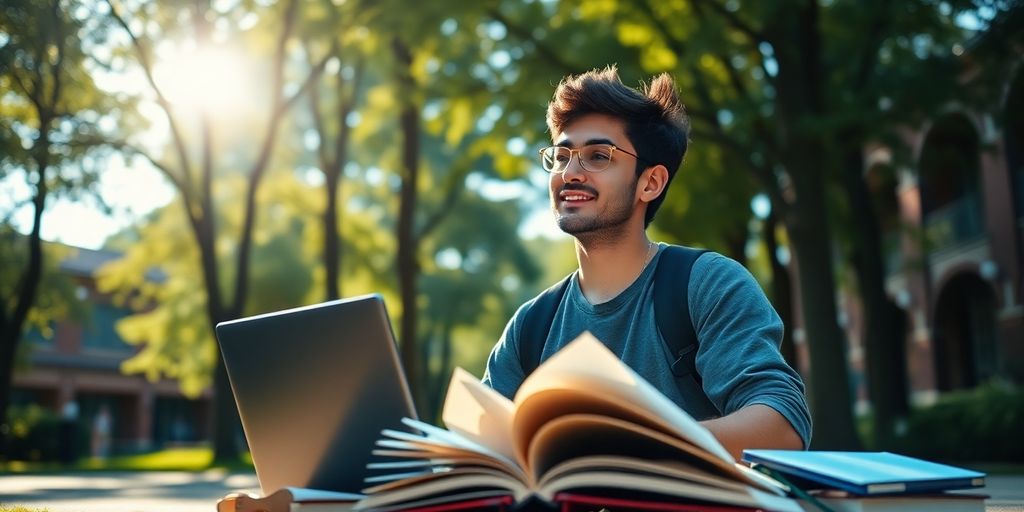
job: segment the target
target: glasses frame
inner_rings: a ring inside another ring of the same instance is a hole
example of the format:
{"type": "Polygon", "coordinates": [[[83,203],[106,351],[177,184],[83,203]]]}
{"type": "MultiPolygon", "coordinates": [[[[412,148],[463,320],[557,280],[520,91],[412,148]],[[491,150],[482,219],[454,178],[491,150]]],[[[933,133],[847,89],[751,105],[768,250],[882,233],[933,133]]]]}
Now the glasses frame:
{"type": "Polygon", "coordinates": [[[561,174],[567,171],[571,163],[574,154],[578,160],[580,168],[590,173],[599,173],[608,169],[614,159],[615,152],[619,151],[633,157],[642,163],[647,164],[645,160],[638,155],[613,144],[605,143],[599,144],[590,144],[577,148],[555,145],[542,148],[538,151],[541,161],[541,168],[546,172],[550,174],[561,174]],[[604,168],[597,170],[590,169],[584,161],[581,156],[583,150],[595,147],[609,147],[608,163],[604,168]],[[544,153],[550,150],[568,150],[570,153],[569,157],[564,166],[561,170],[549,170],[544,167],[544,153]]]}

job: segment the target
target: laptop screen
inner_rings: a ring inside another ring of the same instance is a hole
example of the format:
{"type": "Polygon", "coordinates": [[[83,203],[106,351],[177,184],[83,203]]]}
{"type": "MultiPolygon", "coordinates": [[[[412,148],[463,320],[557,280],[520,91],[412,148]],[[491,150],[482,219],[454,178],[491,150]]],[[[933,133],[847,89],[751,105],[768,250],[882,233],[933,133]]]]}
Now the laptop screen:
{"type": "Polygon", "coordinates": [[[381,295],[373,294],[220,323],[215,329],[262,491],[266,494],[287,486],[358,493],[365,486],[366,466],[382,428],[402,429],[401,417],[417,417],[399,358],[390,323],[381,295]]]}

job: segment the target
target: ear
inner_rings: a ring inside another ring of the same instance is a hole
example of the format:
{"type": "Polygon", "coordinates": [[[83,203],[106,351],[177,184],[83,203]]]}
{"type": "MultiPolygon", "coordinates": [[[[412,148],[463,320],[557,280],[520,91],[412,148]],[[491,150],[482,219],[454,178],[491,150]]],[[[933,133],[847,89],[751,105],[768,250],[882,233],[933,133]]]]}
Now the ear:
{"type": "Polygon", "coordinates": [[[639,200],[649,203],[659,197],[664,191],[668,184],[669,176],[667,169],[663,164],[650,167],[641,174],[637,189],[639,200]]]}

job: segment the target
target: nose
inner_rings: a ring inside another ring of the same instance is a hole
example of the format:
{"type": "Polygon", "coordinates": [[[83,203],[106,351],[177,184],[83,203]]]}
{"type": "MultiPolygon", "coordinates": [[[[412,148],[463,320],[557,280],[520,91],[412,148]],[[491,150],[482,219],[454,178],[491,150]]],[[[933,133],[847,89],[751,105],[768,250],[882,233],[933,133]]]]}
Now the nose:
{"type": "Polygon", "coordinates": [[[583,169],[581,161],[582,156],[578,153],[570,154],[570,158],[565,170],[561,174],[563,181],[567,183],[570,182],[578,182],[585,181],[586,177],[586,171],[583,169]]]}

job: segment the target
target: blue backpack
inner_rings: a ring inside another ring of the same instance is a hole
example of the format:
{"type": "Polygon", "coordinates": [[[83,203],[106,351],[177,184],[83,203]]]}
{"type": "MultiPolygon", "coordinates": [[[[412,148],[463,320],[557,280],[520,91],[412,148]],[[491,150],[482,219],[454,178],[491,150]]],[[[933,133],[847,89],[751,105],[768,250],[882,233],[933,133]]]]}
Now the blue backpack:
{"type": "MultiPolygon", "coordinates": [[[[700,391],[701,378],[695,367],[695,358],[699,343],[689,315],[688,298],[688,283],[693,264],[700,255],[708,251],[678,246],[669,246],[664,249],[655,270],[654,299],[656,323],[661,336],[674,359],[671,365],[672,371],[678,380],[689,376],[700,391]],[[682,283],[682,287],[658,286],[663,283],[682,283]]],[[[571,274],[539,295],[524,311],[519,343],[519,356],[525,376],[531,374],[539,365],[542,352],[558,307],[571,279],[571,274]]],[[[685,396],[689,387],[683,386],[685,396]]],[[[701,390],[702,399],[708,400],[701,390]]]]}

